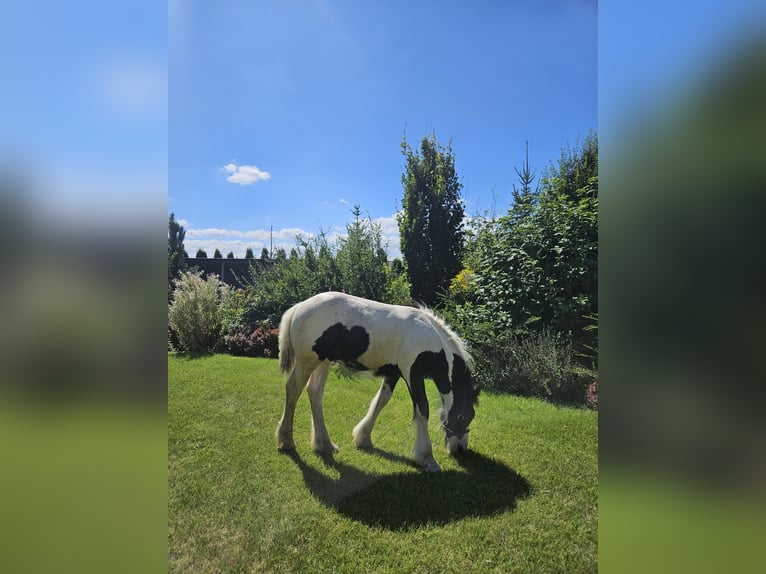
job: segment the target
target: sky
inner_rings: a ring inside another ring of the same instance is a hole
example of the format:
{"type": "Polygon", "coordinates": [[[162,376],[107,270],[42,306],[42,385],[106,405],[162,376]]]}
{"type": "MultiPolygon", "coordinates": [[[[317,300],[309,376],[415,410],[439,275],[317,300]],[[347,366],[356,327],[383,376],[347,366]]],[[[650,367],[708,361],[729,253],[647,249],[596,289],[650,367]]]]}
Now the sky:
{"type": "Polygon", "coordinates": [[[165,203],[167,190],[167,19],[165,7],[147,1],[114,4],[87,0],[56,2],[45,0],[4,3],[0,27],[0,67],[3,71],[3,88],[0,93],[0,173],[23,182],[20,195],[45,222],[83,229],[119,225],[131,232],[163,220],[166,229],[165,203]]]}
{"type": "Polygon", "coordinates": [[[185,250],[193,256],[198,248],[243,256],[248,246],[257,254],[269,244],[272,226],[275,246],[294,247],[296,234],[311,235],[323,230],[333,237],[343,233],[354,205],[381,226],[390,257],[400,256],[395,214],[401,205],[402,137],[415,149],[423,136],[433,131],[441,145],[452,144],[467,214],[474,215],[493,208],[502,213],[508,208],[528,141],[530,166],[538,175],[559,158],[562,147],[573,146],[597,126],[597,15],[595,2],[583,0],[532,2],[387,1],[376,2],[304,0],[207,2],[170,0],[168,15],[168,209],[186,228],[185,250]]]}
{"type": "Polygon", "coordinates": [[[392,0],[367,2],[294,0],[233,2],[171,1],[167,4],[144,0],[114,4],[92,0],[7,2],[0,20],[0,60],[4,89],[0,91],[0,177],[23,182],[15,198],[27,201],[46,221],[32,223],[33,235],[50,224],[91,231],[120,224],[132,235],[149,235],[162,245],[166,241],[167,215],[172,210],[187,228],[187,252],[199,246],[242,254],[246,246],[265,245],[272,225],[276,241],[293,246],[295,232],[342,231],[355,204],[384,226],[391,254],[397,253],[398,239],[394,216],[400,205],[402,161],[399,147],[404,129],[412,145],[433,129],[441,143],[452,142],[469,215],[491,208],[494,188],[499,213],[508,207],[527,140],[531,163],[539,176],[564,148],[597,127],[603,160],[621,138],[619,123],[637,118],[636,108],[664,107],[670,95],[715,69],[714,60],[739,48],[746,27],[764,22],[765,5],[755,0],[721,3],[705,0],[692,10],[683,2],[628,3],[602,0],[599,6],[583,0],[441,2],[392,0]],[[262,172],[262,178],[247,186],[248,177],[262,172]]]}

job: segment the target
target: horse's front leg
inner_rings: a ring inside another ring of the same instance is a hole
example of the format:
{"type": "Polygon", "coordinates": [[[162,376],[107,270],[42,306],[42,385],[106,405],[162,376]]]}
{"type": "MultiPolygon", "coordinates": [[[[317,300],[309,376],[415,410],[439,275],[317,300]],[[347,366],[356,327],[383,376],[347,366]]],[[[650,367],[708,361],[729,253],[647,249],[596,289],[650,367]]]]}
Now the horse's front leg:
{"type": "Polygon", "coordinates": [[[414,415],[413,421],[415,426],[416,433],[415,444],[413,451],[413,456],[417,463],[425,470],[431,472],[440,472],[440,467],[433,457],[432,446],[428,430],[429,406],[425,392],[424,379],[419,377],[414,377],[408,383],[413,403],[414,415]]]}
{"type": "Polygon", "coordinates": [[[314,450],[320,453],[326,453],[331,454],[339,451],[338,446],[331,441],[326,426],[323,414],[323,393],[330,367],[329,361],[323,361],[314,371],[310,377],[307,386],[307,390],[310,400],[312,416],[312,436],[311,440],[314,450]]]}
{"type": "Polygon", "coordinates": [[[371,403],[367,414],[353,430],[352,435],[354,443],[358,448],[371,449],[373,446],[371,438],[371,432],[380,413],[389,401],[399,377],[397,375],[385,377],[378,392],[371,403]]]}
{"type": "Polygon", "coordinates": [[[431,441],[428,432],[428,413],[422,413],[419,407],[415,406],[415,411],[414,422],[416,430],[416,438],[413,456],[423,469],[430,472],[438,472],[442,469],[435,460],[433,456],[431,441]]]}

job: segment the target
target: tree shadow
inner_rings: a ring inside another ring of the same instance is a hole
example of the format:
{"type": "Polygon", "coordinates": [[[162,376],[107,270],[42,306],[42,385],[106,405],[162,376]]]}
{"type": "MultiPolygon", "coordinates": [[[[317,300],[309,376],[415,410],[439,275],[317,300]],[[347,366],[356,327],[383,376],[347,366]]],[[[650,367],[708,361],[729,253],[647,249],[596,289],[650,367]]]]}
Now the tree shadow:
{"type": "MultiPolygon", "coordinates": [[[[424,525],[443,525],[467,517],[488,516],[515,509],[518,500],[525,498],[532,492],[532,487],[525,478],[507,466],[475,452],[469,451],[455,457],[462,469],[444,471],[436,474],[410,470],[397,473],[380,475],[365,472],[355,467],[336,461],[332,455],[318,455],[325,467],[338,477],[334,478],[308,463],[294,450],[286,453],[297,465],[311,494],[324,505],[347,517],[370,526],[378,526],[393,530],[406,530],[424,525]]],[[[412,460],[378,449],[371,449],[370,454],[396,463],[417,467],[412,460]]]]}

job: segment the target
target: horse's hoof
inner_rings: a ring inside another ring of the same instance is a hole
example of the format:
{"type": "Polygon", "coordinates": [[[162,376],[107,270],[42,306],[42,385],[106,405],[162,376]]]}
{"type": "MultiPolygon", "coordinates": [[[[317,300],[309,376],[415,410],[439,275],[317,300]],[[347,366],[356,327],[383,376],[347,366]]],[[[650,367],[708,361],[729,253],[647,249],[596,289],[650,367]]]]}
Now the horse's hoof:
{"type": "Polygon", "coordinates": [[[278,428],[276,435],[276,441],[278,450],[283,451],[291,450],[295,450],[296,446],[292,436],[292,433],[282,432],[278,428]]]}
{"type": "Polygon", "coordinates": [[[365,436],[360,434],[355,433],[352,435],[354,444],[357,448],[365,450],[370,450],[373,448],[373,444],[371,438],[369,434],[365,436]]]}
{"type": "Polygon", "coordinates": [[[317,453],[322,454],[334,454],[339,452],[339,448],[335,443],[330,442],[329,444],[324,443],[322,444],[315,444],[314,449],[317,453]]]}
{"type": "Polygon", "coordinates": [[[422,466],[425,471],[430,472],[437,473],[441,471],[440,467],[433,458],[424,461],[422,466]]]}

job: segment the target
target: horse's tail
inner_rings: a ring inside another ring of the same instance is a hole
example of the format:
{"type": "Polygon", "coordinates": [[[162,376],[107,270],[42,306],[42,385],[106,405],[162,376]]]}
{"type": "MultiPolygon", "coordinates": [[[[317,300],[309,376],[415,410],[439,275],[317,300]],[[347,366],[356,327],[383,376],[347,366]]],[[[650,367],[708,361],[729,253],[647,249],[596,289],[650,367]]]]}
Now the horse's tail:
{"type": "Polygon", "coordinates": [[[293,369],[295,361],[295,353],[290,332],[295,306],[285,312],[282,317],[279,330],[279,353],[280,369],[283,375],[288,375],[293,369]]]}

